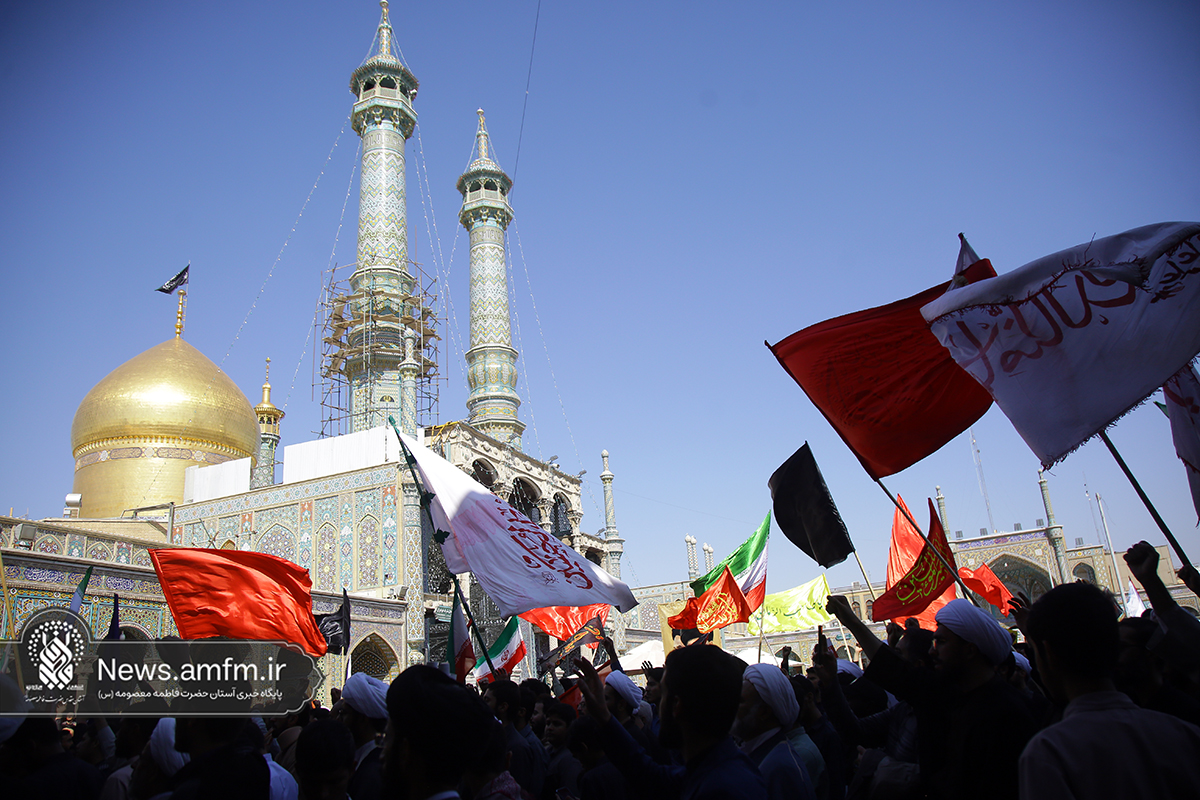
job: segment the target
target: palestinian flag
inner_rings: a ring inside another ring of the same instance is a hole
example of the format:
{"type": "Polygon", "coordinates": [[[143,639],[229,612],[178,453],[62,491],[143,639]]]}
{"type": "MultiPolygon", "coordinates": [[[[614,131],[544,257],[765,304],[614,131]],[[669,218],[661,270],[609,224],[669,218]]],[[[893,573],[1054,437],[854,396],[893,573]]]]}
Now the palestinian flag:
{"type": "Polygon", "coordinates": [[[457,680],[460,684],[464,683],[475,662],[475,655],[462,606],[457,591],[454,596],[451,624],[447,649],[447,659],[452,666],[457,680]]]}
{"type": "Polygon", "coordinates": [[[768,537],[770,531],[771,513],[769,510],[758,530],[754,533],[727,558],[718,564],[704,576],[691,583],[695,596],[700,597],[720,578],[725,567],[728,567],[743,593],[751,611],[757,610],[761,605],[765,596],[765,589],[767,566],[768,537]]]}
{"type": "MultiPolygon", "coordinates": [[[[526,655],[527,649],[520,633],[519,618],[512,616],[495,643],[487,651],[492,663],[497,670],[503,670],[506,675],[511,677],[514,669],[526,655]]],[[[474,674],[478,684],[488,683],[496,679],[488,665],[487,658],[481,658],[475,663],[474,674]]]]}

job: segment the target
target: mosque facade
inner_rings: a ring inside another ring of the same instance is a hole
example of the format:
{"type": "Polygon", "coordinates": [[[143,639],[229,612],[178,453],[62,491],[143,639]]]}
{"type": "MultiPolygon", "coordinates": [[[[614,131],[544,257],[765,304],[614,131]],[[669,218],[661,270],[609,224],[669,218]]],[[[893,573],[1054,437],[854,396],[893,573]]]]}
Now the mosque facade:
{"type": "MultiPolygon", "coordinates": [[[[507,196],[513,182],[494,159],[483,111],[478,112],[473,158],[457,184],[463,198],[459,219],[470,236],[470,336],[467,420],[432,426],[423,418],[421,397],[439,368],[431,353],[439,332],[408,255],[404,145],[415,129],[418,81],[395,51],[386,1],[371,54],[351,75],[352,127],[362,140],[357,253],[347,288],[328,305],[332,346],[321,369],[347,386],[343,411],[348,433],[287,445],[280,410],[271,403],[269,372],[259,405],[252,407],[240,389],[211,361],[183,339],[185,292],[181,292],[175,336],[115,369],[85,396],[71,429],[76,478],[62,518],[36,522],[0,517],[0,537],[14,632],[40,607],[67,603],[89,566],[93,569],[81,611],[96,632],[108,629],[114,594],[120,595],[120,621],[129,637],[151,639],[176,633],[147,553],[153,547],[201,547],[255,551],[280,556],[310,570],[315,613],[330,613],[340,605],[343,588],[351,594],[351,656],[326,655],[321,668],[335,676],[350,665],[383,678],[444,651],[453,591],[452,579],[421,515],[418,489],[411,480],[389,422],[438,452],[589,559],[619,575],[622,543],[615,526],[608,454],[603,453],[606,524],[597,534],[582,532],[581,477],[522,452],[515,349],[510,334],[505,238],[514,213],[507,196]]],[[[459,577],[484,636],[497,634],[503,620],[467,574],[459,577]]],[[[553,643],[523,623],[531,651],[526,670],[553,643]]],[[[611,617],[619,647],[625,642],[622,614],[611,617]]]]}

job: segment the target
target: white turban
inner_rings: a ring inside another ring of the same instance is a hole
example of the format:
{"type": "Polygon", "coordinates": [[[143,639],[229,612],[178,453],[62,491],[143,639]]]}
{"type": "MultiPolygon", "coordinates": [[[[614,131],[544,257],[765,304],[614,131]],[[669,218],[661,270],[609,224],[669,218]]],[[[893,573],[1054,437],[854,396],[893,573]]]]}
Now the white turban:
{"type": "Polygon", "coordinates": [[[762,664],[756,664],[746,667],[742,677],[752,684],[762,700],[768,705],[783,728],[788,731],[794,726],[800,710],[794,691],[788,679],[777,666],[762,664]]]}
{"type": "Polygon", "coordinates": [[[371,719],[384,719],[388,717],[386,698],[388,686],[380,680],[360,672],[352,674],[346,682],[342,690],[341,696],[344,701],[356,711],[371,719]]]}
{"type": "Polygon", "coordinates": [[[190,755],[175,750],[175,740],[176,720],[172,718],[162,718],[157,724],[150,738],[149,744],[152,759],[161,772],[168,777],[173,777],[190,759],[190,755]]]}
{"type": "Polygon", "coordinates": [[[624,672],[614,671],[607,675],[605,681],[607,685],[611,686],[621,699],[628,704],[632,712],[636,713],[639,709],[642,697],[642,691],[624,672]]]}
{"type": "Polygon", "coordinates": [[[1009,633],[996,622],[990,615],[976,607],[968,599],[958,598],[948,603],[936,613],[935,620],[966,641],[976,646],[980,653],[993,665],[998,665],[1003,662],[1012,648],[1012,639],[1009,633]]]}
{"type": "Polygon", "coordinates": [[[263,754],[269,769],[269,800],[299,800],[298,783],[288,770],[273,760],[270,756],[263,754]]]}
{"type": "Polygon", "coordinates": [[[839,673],[844,673],[852,675],[856,679],[863,676],[864,672],[857,664],[849,660],[839,658],[837,661],[836,671],[839,673]]]}

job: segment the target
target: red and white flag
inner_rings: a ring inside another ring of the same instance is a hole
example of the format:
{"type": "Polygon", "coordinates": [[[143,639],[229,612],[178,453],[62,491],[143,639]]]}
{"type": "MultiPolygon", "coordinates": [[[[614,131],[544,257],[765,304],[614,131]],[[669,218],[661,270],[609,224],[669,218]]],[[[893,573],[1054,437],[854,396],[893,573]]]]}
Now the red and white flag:
{"type": "Polygon", "coordinates": [[[967,372],[990,393],[1045,467],[1050,467],[1152,393],[1200,353],[1200,223],[1170,222],[1141,227],[1040,258],[1012,272],[955,289],[920,309],[933,334],[967,372]]]}
{"type": "Polygon", "coordinates": [[[426,489],[435,494],[430,506],[435,532],[451,574],[472,573],[504,617],[547,606],[583,606],[605,602],[626,613],[638,604],[630,588],[557,539],[445,459],[401,433],[405,446],[412,452],[426,489]]]}
{"type": "Polygon", "coordinates": [[[1170,421],[1173,441],[1178,456],[1184,464],[1195,509],[1200,518],[1200,378],[1193,367],[1189,365],[1177,373],[1163,385],[1163,389],[1167,414],[1170,421]]]}

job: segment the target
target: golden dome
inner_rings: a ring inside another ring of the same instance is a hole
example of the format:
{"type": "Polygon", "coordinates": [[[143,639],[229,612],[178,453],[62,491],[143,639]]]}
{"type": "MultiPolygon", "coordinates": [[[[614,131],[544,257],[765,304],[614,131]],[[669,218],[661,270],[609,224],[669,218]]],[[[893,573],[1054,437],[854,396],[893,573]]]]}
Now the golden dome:
{"type": "Polygon", "coordinates": [[[183,469],[193,464],[213,464],[257,455],[260,428],[254,411],[242,391],[213,362],[181,338],[175,336],[120,365],[91,389],[78,407],[72,426],[71,442],[76,464],[75,490],[83,494],[83,517],[119,516],[123,510],[163,502],[183,502],[183,469]]]}

